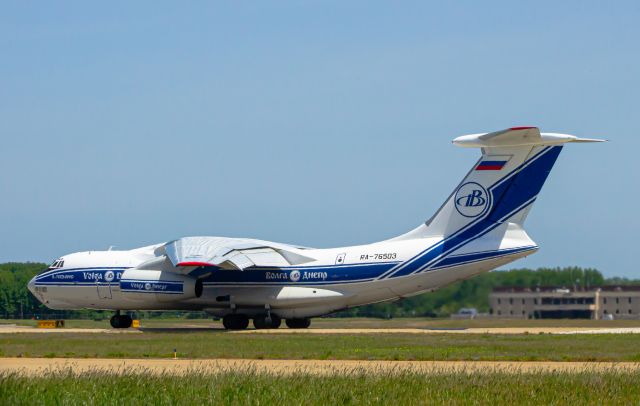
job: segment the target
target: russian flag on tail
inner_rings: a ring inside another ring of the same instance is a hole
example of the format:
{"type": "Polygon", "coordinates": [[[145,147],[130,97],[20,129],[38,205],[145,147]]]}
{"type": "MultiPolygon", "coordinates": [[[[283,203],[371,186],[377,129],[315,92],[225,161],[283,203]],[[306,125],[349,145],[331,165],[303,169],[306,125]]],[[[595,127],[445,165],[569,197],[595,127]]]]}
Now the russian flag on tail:
{"type": "Polygon", "coordinates": [[[506,164],[509,160],[510,156],[488,156],[487,159],[483,159],[476,167],[475,170],[479,171],[494,170],[501,170],[506,164]]]}

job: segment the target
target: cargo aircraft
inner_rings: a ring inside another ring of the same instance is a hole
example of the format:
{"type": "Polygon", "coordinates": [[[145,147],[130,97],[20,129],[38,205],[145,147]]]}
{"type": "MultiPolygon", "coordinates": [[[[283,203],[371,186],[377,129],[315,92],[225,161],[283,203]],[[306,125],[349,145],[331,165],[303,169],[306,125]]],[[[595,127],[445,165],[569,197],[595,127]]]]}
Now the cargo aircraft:
{"type": "Polygon", "coordinates": [[[496,268],[536,252],[538,247],[523,227],[526,218],[565,143],[604,141],[554,133],[541,133],[537,127],[515,127],[502,131],[462,136],[452,140],[455,146],[481,148],[482,155],[433,216],[413,230],[394,238],[365,245],[320,249],[245,238],[207,237],[186,237],[150,246],[124,251],[115,250],[79,252],[63,256],[29,282],[28,288],[43,303],[51,309],[108,309],[116,311],[110,322],[114,328],[128,328],[133,323],[127,311],[142,310],[186,310],[203,311],[215,317],[221,317],[225,329],[246,329],[252,319],[255,329],[278,328],[284,318],[288,328],[308,328],[311,318],[362,305],[399,299],[427,292],[496,268]]]}

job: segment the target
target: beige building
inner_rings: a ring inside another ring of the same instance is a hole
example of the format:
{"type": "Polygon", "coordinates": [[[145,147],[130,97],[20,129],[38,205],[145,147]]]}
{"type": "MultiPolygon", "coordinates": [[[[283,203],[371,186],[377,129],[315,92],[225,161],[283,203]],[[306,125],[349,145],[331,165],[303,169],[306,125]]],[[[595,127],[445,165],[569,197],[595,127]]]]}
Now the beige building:
{"type": "Polygon", "coordinates": [[[495,288],[489,297],[490,307],[490,313],[493,317],[512,318],[589,318],[593,319],[620,318],[640,318],[640,286],[604,286],[585,290],[576,290],[553,287],[543,287],[531,289],[525,288],[495,288]]]}

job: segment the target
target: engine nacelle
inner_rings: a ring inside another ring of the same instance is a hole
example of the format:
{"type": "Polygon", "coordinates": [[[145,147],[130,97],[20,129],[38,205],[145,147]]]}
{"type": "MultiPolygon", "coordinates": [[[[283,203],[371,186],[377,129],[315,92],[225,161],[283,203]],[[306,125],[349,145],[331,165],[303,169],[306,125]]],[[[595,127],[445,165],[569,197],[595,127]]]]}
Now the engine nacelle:
{"type": "Polygon", "coordinates": [[[123,272],[120,281],[120,289],[123,295],[129,299],[142,301],[155,300],[164,302],[184,300],[201,297],[203,290],[203,286],[202,281],[192,277],[165,271],[153,270],[128,269],[123,272]]]}

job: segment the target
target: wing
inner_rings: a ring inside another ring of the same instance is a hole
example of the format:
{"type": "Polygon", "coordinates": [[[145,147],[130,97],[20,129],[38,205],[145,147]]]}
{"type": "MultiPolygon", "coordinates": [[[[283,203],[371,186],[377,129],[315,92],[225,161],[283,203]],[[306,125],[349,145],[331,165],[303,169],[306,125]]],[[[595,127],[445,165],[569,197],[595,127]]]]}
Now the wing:
{"type": "MultiPolygon", "coordinates": [[[[243,270],[250,267],[279,267],[303,264],[316,260],[301,253],[302,249],[288,245],[258,240],[218,237],[187,237],[169,242],[156,249],[156,255],[163,255],[170,260],[174,267],[195,269],[204,266],[225,269],[243,270]]],[[[183,269],[181,273],[189,273],[189,269],[183,269]]]]}

